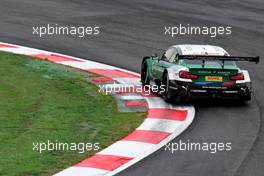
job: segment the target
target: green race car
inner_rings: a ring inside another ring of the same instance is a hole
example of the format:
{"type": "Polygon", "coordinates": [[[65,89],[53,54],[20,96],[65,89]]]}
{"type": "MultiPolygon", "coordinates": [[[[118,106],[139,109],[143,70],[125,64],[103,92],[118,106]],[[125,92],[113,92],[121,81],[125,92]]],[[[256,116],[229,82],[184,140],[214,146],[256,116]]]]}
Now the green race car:
{"type": "Polygon", "coordinates": [[[247,101],[251,100],[251,95],[252,87],[250,78],[247,70],[241,70],[236,64],[237,61],[245,61],[259,63],[259,57],[243,57],[231,56],[221,47],[209,45],[173,45],[160,56],[156,54],[149,56],[143,58],[141,70],[141,81],[143,85],[152,88],[157,85],[159,94],[160,93],[165,101],[172,101],[179,102],[195,98],[226,98],[237,99],[243,101],[247,101]]]}

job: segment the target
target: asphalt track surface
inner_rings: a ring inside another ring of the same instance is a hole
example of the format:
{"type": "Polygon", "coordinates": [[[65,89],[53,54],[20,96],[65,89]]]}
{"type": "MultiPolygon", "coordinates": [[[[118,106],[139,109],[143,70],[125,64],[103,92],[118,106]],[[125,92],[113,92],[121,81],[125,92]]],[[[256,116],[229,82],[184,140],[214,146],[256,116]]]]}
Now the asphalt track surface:
{"type": "MultiPolygon", "coordinates": [[[[139,72],[142,56],[165,49],[172,44],[192,43],[199,44],[212,44],[219,45],[225,48],[233,55],[258,55],[264,58],[264,0],[250,0],[230,1],[226,0],[212,1],[205,1],[185,0],[180,2],[169,0],[128,0],[97,1],[85,0],[33,0],[1,0],[0,11],[0,41],[43,49],[89,59],[139,72]],[[82,38],[71,36],[53,36],[41,38],[32,35],[32,27],[45,25],[52,24],[81,26],[96,25],[101,26],[101,34],[97,36],[82,38]],[[213,38],[206,36],[179,36],[172,38],[164,33],[164,26],[176,25],[180,23],[202,26],[232,26],[232,34],[227,36],[220,36],[213,38]]],[[[172,154],[161,149],[133,166],[122,172],[118,175],[171,176],[203,176],[207,175],[240,176],[262,176],[264,172],[264,134],[263,123],[264,83],[264,61],[259,64],[241,64],[242,68],[249,69],[254,86],[253,100],[249,103],[243,105],[239,105],[227,102],[222,103],[216,102],[208,102],[196,103],[196,117],[190,128],[172,142],[184,141],[203,142],[232,142],[232,150],[228,152],[218,152],[214,155],[207,152],[187,152],[179,151],[172,154]]]]}

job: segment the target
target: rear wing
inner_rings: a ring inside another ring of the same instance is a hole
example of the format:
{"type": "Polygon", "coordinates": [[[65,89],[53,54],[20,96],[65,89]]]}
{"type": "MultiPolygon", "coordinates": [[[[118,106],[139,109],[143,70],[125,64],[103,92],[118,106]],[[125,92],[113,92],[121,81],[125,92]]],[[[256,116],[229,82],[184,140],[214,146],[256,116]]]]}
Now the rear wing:
{"type": "Polygon", "coordinates": [[[179,55],[178,58],[180,60],[202,60],[203,62],[203,67],[205,63],[205,61],[214,61],[219,60],[217,61],[222,61],[222,67],[224,67],[225,60],[226,61],[240,61],[255,62],[256,64],[259,63],[259,56],[251,57],[232,56],[226,56],[210,55],[179,55]]]}
{"type": "Polygon", "coordinates": [[[213,61],[217,60],[222,61],[242,61],[255,62],[256,64],[259,63],[259,56],[251,57],[232,56],[226,56],[210,55],[178,55],[179,59],[186,60],[196,60],[213,61]]]}

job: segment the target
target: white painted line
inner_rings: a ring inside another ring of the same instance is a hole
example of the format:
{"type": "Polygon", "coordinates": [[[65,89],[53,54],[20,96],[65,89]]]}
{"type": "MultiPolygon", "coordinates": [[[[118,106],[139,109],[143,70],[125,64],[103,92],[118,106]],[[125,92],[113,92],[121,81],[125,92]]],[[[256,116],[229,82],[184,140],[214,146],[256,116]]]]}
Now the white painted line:
{"type": "Polygon", "coordinates": [[[93,69],[97,68],[95,69],[114,69],[116,68],[112,66],[108,66],[100,63],[96,63],[92,61],[88,61],[86,60],[83,62],[68,61],[58,62],[59,63],[65,65],[72,66],[70,67],[78,68],[84,70],[93,69]]]}
{"type": "Polygon", "coordinates": [[[142,84],[141,83],[139,78],[121,78],[117,77],[119,78],[112,78],[115,80],[119,82],[120,83],[125,84],[132,85],[136,86],[141,87],[142,84]]]}
{"type": "Polygon", "coordinates": [[[0,50],[13,53],[18,54],[28,55],[41,54],[45,54],[48,52],[42,51],[40,53],[40,50],[36,50],[28,48],[1,48],[0,46],[0,50]]]}
{"type": "Polygon", "coordinates": [[[191,105],[184,105],[170,104],[165,102],[162,98],[158,97],[147,97],[145,98],[148,104],[148,107],[151,108],[161,108],[172,109],[187,110],[191,110],[188,108],[193,106],[191,105]]]}
{"type": "Polygon", "coordinates": [[[124,95],[120,96],[120,99],[123,100],[144,100],[145,98],[141,96],[137,95],[124,95]]]}
{"type": "Polygon", "coordinates": [[[147,118],[137,129],[138,130],[149,130],[160,131],[165,132],[172,133],[184,122],[172,120],[160,119],[147,118]]]}
{"type": "Polygon", "coordinates": [[[146,151],[151,150],[154,146],[155,148],[155,144],[146,143],[142,142],[132,141],[118,141],[100,152],[99,153],[99,154],[116,155],[121,156],[134,158],[140,155],[146,151]]]}
{"type": "Polygon", "coordinates": [[[62,171],[64,172],[60,172],[54,175],[55,176],[97,176],[106,174],[106,173],[110,171],[106,170],[98,169],[94,168],[84,167],[73,166],[68,168],[64,170],[62,171]]]}

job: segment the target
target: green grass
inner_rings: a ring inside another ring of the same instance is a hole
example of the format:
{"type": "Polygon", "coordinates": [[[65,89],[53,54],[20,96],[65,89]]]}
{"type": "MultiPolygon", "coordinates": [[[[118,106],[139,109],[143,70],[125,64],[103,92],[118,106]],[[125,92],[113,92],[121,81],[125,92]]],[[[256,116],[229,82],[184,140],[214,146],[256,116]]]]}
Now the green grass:
{"type": "Polygon", "coordinates": [[[99,93],[98,88],[87,81],[87,78],[95,76],[72,68],[15,54],[0,52],[0,175],[17,176],[50,175],[55,173],[97,152],[95,151],[87,151],[84,153],[78,153],[78,151],[46,151],[40,154],[38,151],[33,151],[33,142],[47,142],[48,139],[53,142],[74,143],[99,143],[100,148],[105,148],[115,141],[121,138],[136,128],[141,123],[145,116],[145,113],[122,113],[117,111],[116,103],[113,98],[99,93]]]}

